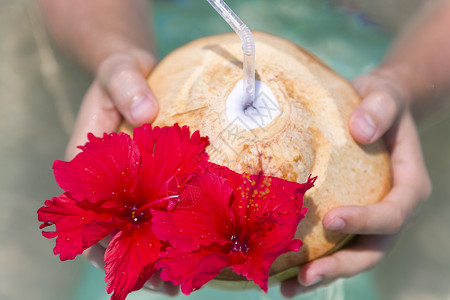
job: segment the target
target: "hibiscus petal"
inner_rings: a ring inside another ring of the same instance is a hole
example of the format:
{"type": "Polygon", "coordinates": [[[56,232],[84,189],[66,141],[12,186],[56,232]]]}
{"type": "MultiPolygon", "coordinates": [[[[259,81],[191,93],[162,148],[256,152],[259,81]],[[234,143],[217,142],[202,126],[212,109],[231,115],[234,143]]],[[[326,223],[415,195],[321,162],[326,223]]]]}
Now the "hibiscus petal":
{"type": "Polygon", "coordinates": [[[289,242],[282,250],[275,252],[263,253],[259,252],[251,254],[250,252],[247,256],[240,253],[234,257],[232,262],[230,263],[230,267],[234,272],[243,276],[250,280],[254,281],[254,283],[260,286],[262,290],[267,293],[268,289],[268,281],[270,268],[275,259],[280,256],[280,255],[290,251],[298,251],[303,243],[298,239],[294,239],[289,242]]]}
{"type": "Polygon", "coordinates": [[[94,203],[98,201],[104,201],[108,199],[114,199],[123,194],[129,194],[135,187],[138,183],[136,179],[141,159],[139,149],[129,135],[122,133],[105,134],[102,138],[97,138],[90,134],[88,136],[90,141],[84,146],[80,147],[83,151],[76,156],[71,162],[55,161],[53,167],[56,180],[59,186],[71,195],[75,200],[80,201],[86,199],[94,203]]]}
{"type": "Polygon", "coordinates": [[[203,286],[206,283],[218,275],[228,264],[229,257],[227,256],[228,248],[217,244],[215,244],[205,247],[203,247],[197,251],[189,253],[179,251],[169,247],[163,257],[157,264],[162,268],[161,279],[171,282],[176,285],[180,285],[182,292],[187,295],[203,286]]]}
{"type": "MultiPolygon", "coordinates": [[[[226,184],[224,179],[211,173],[194,174],[188,185],[191,187],[186,189],[181,192],[180,198],[185,198],[184,193],[191,193],[192,185],[198,187],[195,189],[199,194],[199,199],[191,206],[187,206],[182,202],[172,211],[152,211],[153,231],[157,237],[168,242],[175,248],[182,251],[188,252],[199,249],[200,245],[208,245],[214,242],[224,244],[229,242],[231,223],[230,225],[229,204],[231,195],[233,191],[231,187],[226,184]]],[[[192,203],[189,199],[189,204],[192,203]]]]}
{"type": "Polygon", "coordinates": [[[242,183],[242,174],[233,171],[227,167],[215,164],[210,162],[207,162],[201,165],[203,171],[215,174],[225,179],[226,183],[232,187],[234,189],[236,189],[240,187],[242,183]]]}
{"type": "Polygon", "coordinates": [[[268,283],[269,273],[270,267],[274,259],[264,259],[260,258],[257,260],[253,259],[249,259],[240,253],[234,256],[243,256],[239,259],[234,258],[235,262],[231,264],[230,268],[236,273],[241,275],[247,278],[248,280],[253,281],[261,287],[261,289],[267,293],[268,289],[268,283]]]}
{"type": "Polygon", "coordinates": [[[194,132],[191,136],[187,126],[180,127],[178,124],[170,127],[152,127],[148,124],[134,129],[133,137],[143,155],[142,164],[141,181],[146,191],[146,193],[156,195],[157,198],[163,198],[167,196],[167,187],[172,178],[180,174],[189,173],[195,170],[198,166],[207,161],[209,155],[204,151],[209,142],[208,137],[201,137],[198,131],[194,132]]]}
{"type": "MultiPolygon", "coordinates": [[[[284,252],[284,248],[290,243],[294,236],[299,223],[306,213],[307,209],[302,207],[303,203],[303,194],[307,189],[312,187],[315,179],[309,178],[307,182],[303,184],[299,184],[294,182],[290,182],[274,177],[269,177],[270,181],[266,185],[264,194],[259,190],[251,200],[252,205],[257,205],[258,209],[253,209],[249,211],[249,215],[247,219],[241,219],[242,224],[248,219],[251,223],[249,226],[254,233],[249,244],[253,244],[258,245],[258,250],[261,254],[270,252],[274,254],[284,252]]],[[[258,180],[253,175],[252,180],[258,180]]]]}
{"type": "Polygon", "coordinates": [[[252,280],[267,292],[267,285],[270,267],[274,260],[280,255],[289,251],[298,251],[301,244],[301,240],[293,240],[298,224],[306,212],[307,208],[302,208],[303,202],[303,193],[313,185],[314,179],[310,179],[304,184],[286,181],[278,178],[259,175],[250,175],[243,174],[241,185],[234,189],[241,192],[235,193],[237,199],[232,204],[231,209],[238,218],[236,227],[240,237],[239,241],[243,241],[242,237],[246,237],[245,252],[239,251],[234,253],[231,268],[237,273],[245,276],[248,280],[252,280]]]}
{"type": "Polygon", "coordinates": [[[144,284],[156,271],[155,263],[159,256],[161,245],[160,241],[153,235],[149,224],[142,224],[138,226],[131,226],[127,229],[116,234],[110,243],[105,253],[105,271],[106,275],[105,280],[107,283],[107,293],[113,293],[111,300],[124,300],[130,292],[140,289],[144,284]]]}
{"type": "Polygon", "coordinates": [[[71,198],[67,194],[63,194],[58,197],[55,197],[45,202],[46,206],[42,207],[38,210],[38,220],[44,223],[39,227],[42,229],[48,226],[55,225],[56,229],[54,232],[43,232],[43,236],[49,238],[57,237],[54,251],[55,255],[59,254],[61,260],[73,259],[83,251],[99,241],[116,228],[118,224],[108,215],[99,213],[80,207],[79,203],[71,198]],[[100,226],[93,225],[99,222],[103,224],[100,226]]]}

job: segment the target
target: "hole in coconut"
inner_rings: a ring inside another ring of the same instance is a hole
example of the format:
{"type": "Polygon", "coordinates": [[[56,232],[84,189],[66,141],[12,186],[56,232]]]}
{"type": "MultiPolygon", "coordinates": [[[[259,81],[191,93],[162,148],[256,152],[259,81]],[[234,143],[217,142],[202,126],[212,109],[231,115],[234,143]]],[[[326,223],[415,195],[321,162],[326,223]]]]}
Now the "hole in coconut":
{"type": "Polygon", "coordinates": [[[255,81],[255,101],[250,104],[246,104],[243,86],[243,80],[239,80],[233,89],[226,99],[226,116],[229,123],[241,125],[245,129],[249,130],[257,128],[264,128],[269,124],[277,117],[281,114],[281,110],[277,100],[268,86],[264,83],[260,81],[255,81]]]}

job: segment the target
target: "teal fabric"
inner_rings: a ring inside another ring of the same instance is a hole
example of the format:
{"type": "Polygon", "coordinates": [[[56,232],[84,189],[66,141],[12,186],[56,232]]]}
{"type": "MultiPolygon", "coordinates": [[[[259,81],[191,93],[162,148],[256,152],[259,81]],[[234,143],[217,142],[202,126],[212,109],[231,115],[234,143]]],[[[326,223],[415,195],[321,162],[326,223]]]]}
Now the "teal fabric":
{"type": "MultiPolygon", "coordinates": [[[[228,4],[252,30],[261,30],[290,39],[313,53],[348,80],[375,67],[382,57],[389,43],[390,36],[382,30],[381,26],[370,21],[362,13],[348,12],[323,0],[285,0],[281,1],[265,0],[227,0],[228,4]]],[[[206,1],[190,0],[168,1],[155,1],[154,16],[159,54],[162,58],[169,52],[186,43],[200,37],[232,31],[230,27],[226,24],[206,1]]],[[[298,297],[295,299],[308,300],[314,299],[380,300],[373,278],[373,274],[368,272],[346,280],[340,280],[329,286],[298,297]]],[[[282,299],[278,286],[272,286],[267,294],[255,289],[245,291],[229,292],[206,287],[190,295],[188,299],[241,300],[251,300],[282,299]]],[[[104,273],[86,263],[84,276],[74,300],[97,299],[109,299],[105,292],[104,273]]],[[[152,299],[175,299],[143,291],[139,291],[129,295],[127,299],[131,300],[152,299]]],[[[181,294],[177,299],[186,297],[181,294]]]]}

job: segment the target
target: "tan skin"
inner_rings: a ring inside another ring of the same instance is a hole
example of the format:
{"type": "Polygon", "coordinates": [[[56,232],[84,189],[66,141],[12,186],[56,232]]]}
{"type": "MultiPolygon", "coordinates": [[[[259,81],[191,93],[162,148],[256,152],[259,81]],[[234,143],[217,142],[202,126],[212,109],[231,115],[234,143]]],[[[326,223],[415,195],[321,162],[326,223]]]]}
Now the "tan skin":
{"type": "MultiPolygon", "coordinates": [[[[352,245],[331,255],[311,262],[302,267],[297,278],[282,283],[281,291],[284,296],[290,297],[342,277],[349,277],[374,267],[384,256],[394,243],[399,232],[414,215],[421,203],[429,197],[431,185],[423,160],[420,142],[410,109],[434,103],[430,99],[449,92],[450,76],[450,1],[440,1],[437,5],[415,21],[399,36],[381,65],[372,72],[356,79],[354,85],[363,100],[350,119],[349,128],[355,140],[362,144],[369,144],[384,137],[390,151],[394,174],[393,189],[380,203],[363,206],[344,206],[328,211],[322,222],[325,229],[355,234],[357,238],[352,245]]],[[[153,121],[158,112],[158,104],[145,80],[156,61],[147,14],[150,3],[143,0],[107,0],[85,1],[81,6],[77,0],[56,1],[52,0],[40,0],[40,4],[50,32],[58,44],[95,76],[94,80],[82,103],[75,128],[67,149],[66,158],[71,160],[78,151],[75,146],[85,144],[88,131],[98,135],[116,130],[124,118],[134,126],[153,121]]],[[[168,283],[163,283],[156,274],[146,286],[171,296],[178,292],[178,288],[168,283]]],[[[103,255],[107,241],[85,251],[85,256],[100,268],[103,264],[103,255]]]]}

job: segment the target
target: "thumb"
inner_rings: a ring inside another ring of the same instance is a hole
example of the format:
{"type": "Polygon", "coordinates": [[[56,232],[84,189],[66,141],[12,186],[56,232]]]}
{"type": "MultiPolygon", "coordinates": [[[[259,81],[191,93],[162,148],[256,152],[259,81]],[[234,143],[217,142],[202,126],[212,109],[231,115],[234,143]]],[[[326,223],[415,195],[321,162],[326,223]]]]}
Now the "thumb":
{"type": "Polygon", "coordinates": [[[350,118],[349,123],[350,131],[354,139],[361,144],[370,144],[382,137],[392,126],[397,118],[403,110],[405,105],[404,94],[400,88],[388,78],[373,74],[368,74],[357,78],[353,83],[355,88],[362,97],[362,102],[355,110],[350,118]]]}
{"type": "Polygon", "coordinates": [[[136,49],[125,53],[115,54],[109,57],[100,65],[98,73],[98,80],[100,84],[108,93],[113,103],[112,104],[130,124],[137,126],[154,120],[158,112],[159,106],[152,91],[149,86],[146,79],[154,64],[154,59],[148,52],[136,49]]]}

